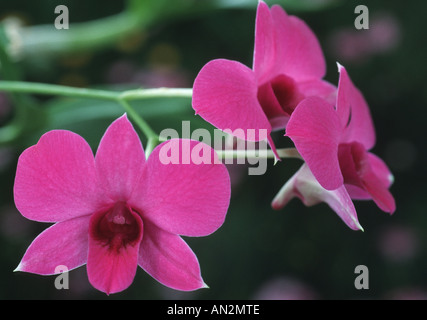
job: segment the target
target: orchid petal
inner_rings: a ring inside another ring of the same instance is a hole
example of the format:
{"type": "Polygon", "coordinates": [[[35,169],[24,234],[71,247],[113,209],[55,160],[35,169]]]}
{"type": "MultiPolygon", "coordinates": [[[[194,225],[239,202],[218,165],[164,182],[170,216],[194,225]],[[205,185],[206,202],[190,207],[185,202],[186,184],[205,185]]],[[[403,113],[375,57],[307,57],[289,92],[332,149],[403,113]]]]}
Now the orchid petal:
{"type": "Polygon", "coordinates": [[[326,81],[319,79],[315,79],[313,80],[304,81],[298,83],[298,89],[305,97],[316,96],[325,99],[329,103],[335,107],[336,102],[337,90],[336,86],[326,81]]]}
{"type": "Polygon", "coordinates": [[[344,130],[342,135],[341,142],[359,142],[363,144],[366,150],[371,149],[375,144],[375,130],[369,108],[361,92],[355,87],[346,70],[343,66],[339,65],[340,76],[337,94],[337,112],[344,130]]]}
{"type": "Polygon", "coordinates": [[[274,27],[276,31],[276,59],[275,72],[272,76],[280,74],[285,74],[292,77],[296,81],[304,81],[323,77],[326,72],[326,64],[320,44],[316,36],[306,23],[300,19],[294,16],[289,16],[278,4],[271,7],[271,14],[273,18],[274,27]]]}
{"type": "Polygon", "coordinates": [[[197,258],[193,252],[180,236],[164,231],[152,224],[146,223],[145,228],[144,239],[141,245],[138,260],[139,265],[149,274],[158,281],[164,285],[174,289],[186,291],[195,290],[206,286],[203,281],[201,276],[200,267],[197,258]]]}
{"type": "Polygon", "coordinates": [[[265,2],[260,1],[258,5],[256,18],[255,29],[254,60],[253,58],[253,69],[260,84],[270,81],[270,75],[274,70],[276,62],[276,45],[275,43],[276,39],[275,35],[276,31],[274,28],[273,20],[269,8],[265,2]]]}
{"type": "Polygon", "coordinates": [[[341,144],[339,148],[339,160],[342,174],[343,174],[345,183],[357,187],[356,189],[350,189],[352,196],[363,197],[363,193],[358,192],[359,188],[368,193],[381,210],[391,213],[395,212],[395,202],[393,197],[388,190],[390,183],[390,172],[383,162],[376,156],[367,152],[362,144],[358,142],[354,142],[350,144],[341,144]]]}
{"type": "Polygon", "coordinates": [[[371,171],[366,172],[362,178],[365,190],[371,195],[373,200],[382,211],[387,212],[391,214],[396,210],[396,206],[394,198],[390,192],[387,187],[385,187],[380,179],[371,171]]]}
{"type": "Polygon", "coordinates": [[[88,277],[90,282],[95,288],[108,294],[115,293],[122,291],[129,287],[136,275],[139,248],[143,235],[143,224],[139,215],[133,212],[132,215],[138,226],[138,233],[132,241],[124,243],[119,237],[115,237],[107,244],[104,239],[100,239],[97,235],[97,231],[100,218],[106,213],[100,212],[91,217],[90,223],[89,244],[87,266],[88,277]]]}
{"type": "Polygon", "coordinates": [[[342,220],[353,230],[363,230],[358,220],[356,211],[352,202],[344,186],[342,186],[335,190],[330,191],[323,188],[317,181],[306,164],[304,164],[282,188],[273,200],[272,207],[277,210],[283,208],[291,199],[298,197],[307,206],[312,206],[322,202],[327,203],[331,209],[335,211],[342,220]]]}
{"type": "Polygon", "coordinates": [[[92,150],[85,140],[78,135],[68,131],[54,130],[43,135],[37,144],[25,150],[21,155],[18,162],[14,188],[14,198],[16,206],[23,216],[29,219],[44,222],[58,222],[94,212],[98,207],[101,194],[97,185],[94,159],[92,150]]]}
{"type": "Polygon", "coordinates": [[[392,184],[394,180],[394,178],[391,172],[388,167],[383,160],[374,154],[369,152],[368,153],[368,157],[371,168],[373,172],[378,178],[385,187],[389,188],[392,184]]]}
{"type": "Polygon", "coordinates": [[[20,271],[46,275],[51,275],[59,272],[57,267],[64,266],[69,270],[76,268],[86,263],[88,250],[88,232],[90,216],[83,216],[72,219],[56,223],[41,233],[31,244],[24,255],[19,265],[15,271],[20,271]]]}
{"type": "MultiPolygon", "coordinates": [[[[296,188],[297,180],[300,174],[299,172],[303,169],[301,168],[298,172],[293,175],[283,186],[276,195],[273,200],[271,204],[272,208],[275,210],[279,210],[285,207],[291,200],[299,195],[299,191],[296,188]]],[[[305,201],[303,197],[301,201],[305,201]]],[[[306,167],[306,164],[302,165],[306,167]]]]}
{"type": "Polygon", "coordinates": [[[380,209],[391,214],[396,210],[396,206],[394,198],[388,189],[392,182],[392,178],[391,174],[389,170],[383,161],[378,157],[371,153],[366,153],[366,157],[369,164],[368,168],[361,173],[361,179],[363,183],[364,189],[371,195],[373,200],[377,204],[380,209]]]}
{"type": "Polygon", "coordinates": [[[106,194],[113,202],[118,201],[126,201],[130,196],[135,186],[139,181],[145,161],[144,151],[138,136],[125,114],[113,122],[106,131],[99,145],[95,158],[96,167],[100,184],[104,189],[106,194]]]}
{"type": "MultiPolygon", "coordinates": [[[[195,80],[193,88],[193,95],[192,104],[195,111],[205,120],[221,130],[230,129],[233,135],[244,140],[249,140],[248,130],[252,130],[256,131],[262,129],[266,130],[268,135],[271,133],[271,126],[266,116],[257,99],[257,94],[258,88],[254,73],[250,69],[239,62],[221,59],[217,59],[209,62],[202,68],[195,80]]],[[[260,141],[258,138],[252,141],[260,141]]]]}
{"type": "Polygon", "coordinates": [[[352,200],[372,200],[372,196],[364,190],[364,189],[354,185],[349,184],[345,184],[346,189],[352,200]]]}
{"type": "Polygon", "coordinates": [[[340,131],[340,124],[339,119],[332,105],[320,98],[316,97],[308,97],[299,104],[291,116],[286,129],[286,136],[290,137],[294,143],[297,149],[318,181],[325,189],[332,190],[336,189],[343,184],[343,179],[338,160],[338,146],[340,131]]]}
{"type": "Polygon", "coordinates": [[[140,188],[135,189],[132,199],[132,206],[138,208],[143,218],[149,220],[159,227],[172,233],[189,236],[202,236],[210,234],[219,228],[224,221],[230,198],[230,178],[225,165],[220,162],[217,155],[213,149],[207,145],[197,141],[181,139],[172,139],[156,147],[147,160],[140,188]]]}

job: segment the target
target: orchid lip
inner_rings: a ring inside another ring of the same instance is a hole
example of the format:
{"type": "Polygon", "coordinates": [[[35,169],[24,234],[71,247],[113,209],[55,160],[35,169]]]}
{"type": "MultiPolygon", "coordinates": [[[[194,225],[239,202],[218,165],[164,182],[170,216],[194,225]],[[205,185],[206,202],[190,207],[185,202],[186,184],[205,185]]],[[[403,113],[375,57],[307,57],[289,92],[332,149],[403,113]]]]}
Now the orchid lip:
{"type": "Polygon", "coordinates": [[[109,246],[109,250],[119,250],[129,245],[133,245],[140,237],[142,230],[142,221],[139,214],[124,202],[116,202],[114,206],[94,214],[90,222],[90,236],[94,239],[100,242],[105,246],[109,246]]]}

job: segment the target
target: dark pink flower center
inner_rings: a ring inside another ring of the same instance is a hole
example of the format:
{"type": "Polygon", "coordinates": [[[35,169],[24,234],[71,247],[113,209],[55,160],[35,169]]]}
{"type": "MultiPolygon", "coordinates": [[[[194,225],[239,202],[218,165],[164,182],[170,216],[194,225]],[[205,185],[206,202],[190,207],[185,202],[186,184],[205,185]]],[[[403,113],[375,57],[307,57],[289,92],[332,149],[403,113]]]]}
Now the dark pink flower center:
{"type": "Polygon", "coordinates": [[[120,250],[120,248],[135,244],[135,242],[139,240],[142,229],[142,221],[138,213],[131,208],[124,202],[117,202],[114,206],[106,211],[104,211],[94,214],[90,223],[90,236],[94,239],[102,243],[102,245],[109,246],[109,250],[120,250]]]}
{"type": "Polygon", "coordinates": [[[338,156],[341,170],[344,180],[345,184],[351,184],[363,188],[363,184],[362,181],[366,172],[369,170],[369,161],[367,157],[367,153],[363,145],[357,142],[351,143],[339,144],[338,156]]]}
{"type": "Polygon", "coordinates": [[[369,154],[361,143],[357,142],[352,142],[339,145],[338,155],[339,159],[340,167],[344,179],[344,183],[356,186],[367,192],[375,202],[383,211],[392,213],[396,210],[394,198],[388,190],[388,184],[375,173],[371,165],[369,154]]]}
{"type": "Polygon", "coordinates": [[[290,116],[298,104],[304,97],[299,91],[295,82],[293,79],[283,74],[281,74],[262,85],[258,89],[258,100],[268,118],[271,119],[285,115],[290,116]]]}

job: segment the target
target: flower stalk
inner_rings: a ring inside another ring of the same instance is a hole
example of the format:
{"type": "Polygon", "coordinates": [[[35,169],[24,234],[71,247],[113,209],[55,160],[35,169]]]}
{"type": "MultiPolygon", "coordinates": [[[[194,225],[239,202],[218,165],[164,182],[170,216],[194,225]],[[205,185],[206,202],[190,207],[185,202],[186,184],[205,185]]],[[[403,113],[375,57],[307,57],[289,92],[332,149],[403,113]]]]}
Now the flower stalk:
{"type": "MultiPolygon", "coordinates": [[[[192,88],[153,88],[145,89],[141,88],[122,91],[115,91],[87,88],[79,88],[53,84],[37,83],[21,81],[0,81],[0,91],[4,91],[12,93],[21,93],[62,96],[66,97],[79,98],[96,99],[114,101],[118,103],[135,123],[147,139],[146,155],[148,156],[151,152],[161,141],[159,136],[150,126],[135,110],[130,103],[130,101],[143,99],[162,98],[192,98],[192,88]]],[[[226,159],[265,158],[275,158],[274,152],[267,149],[265,153],[261,153],[255,150],[216,150],[220,159],[226,159]]],[[[276,150],[280,158],[297,158],[302,159],[296,148],[285,148],[276,150]]]]}
{"type": "MultiPolygon", "coordinates": [[[[270,159],[268,158],[276,159],[275,153],[271,150],[265,150],[264,152],[259,150],[216,150],[217,153],[220,160],[227,159],[231,159],[254,158],[265,158],[270,159]]],[[[278,155],[282,158],[291,158],[302,159],[301,155],[298,152],[295,148],[284,148],[276,150],[278,155]]]]}
{"type": "Polygon", "coordinates": [[[149,141],[152,148],[159,142],[159,137],[143,118],[135,111],[128,101],[131,100],[155,98],[167,97],[169,98],[178,97],[191,98],[192,93],[192,89],[184,88],[175,88],[137,89],[120,92],[107,90],[96,89],[78,88],[60,85],[39,83],[34,83],[19,81],[0,81],[0,91],[6,91],[12,93],[25,93],[51,95],[79,98],[97,99],[114,101],[121,105],[144,134],[149,141]]]}

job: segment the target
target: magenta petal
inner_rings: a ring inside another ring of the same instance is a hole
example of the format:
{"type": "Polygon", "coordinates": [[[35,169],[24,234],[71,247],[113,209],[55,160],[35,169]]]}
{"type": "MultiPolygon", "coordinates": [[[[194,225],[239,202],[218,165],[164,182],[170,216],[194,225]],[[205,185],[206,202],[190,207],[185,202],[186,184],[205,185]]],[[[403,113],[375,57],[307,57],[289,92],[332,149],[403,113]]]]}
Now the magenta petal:
{"type": "Polygon", "coordinates": [[[381,184],[388,188],[393,184],[394,178],[391,172],[388,167],[383,160],[374,154],[367,152],[369,153],[367,153],[370,165],[373,172],[381,182],[381,184]]]}
{"type": "Polygon", "coordinates": [[[91,213],[97,209],[100,197],[96,176],[94,158],[90,147],[84,139],[78,135],[68,131],[54,130],[43,135],[37,144],[25,150],[21,155],[18,162],[14,188],[14,198],[16,206],[23,216],[29,219],[44,222],[56,222],[91,213]]]}
{"type": "Polygon", "coordinates": [[[339,159],[342,173],[346,184],[351,185],[357,188],[346,188],[350,190],[352,197],[364,198],[368,198],[364,193],[358,191],[365,190],[375,202],[383,211],[393,213],[395,210],[395,202],[393,197],[388,190],[390,184],[388,168],[385,165],[379,158],[367,152],[362,144],[357,142],[349,144],[341,144],[339,148],[339,159]]]}
{"type": "Polygon", "coordinates": [[[323,201],[327,203],[332,210],[337,213],[338,216],[353,230],[363,230],[363,229],[358,220],[356,211],[353,203],[344,185],[337,189],[330,191],[326,191],[323,196],[323,201]]]}
{"type": "Polygon", "coordinates": [[[270,10],[265,2],[260,1],[258,5],[257,11],[255,31],[255,39],[253,63],[253,69],[260,84],[264,83],[270,80],[271,73],[274,72],[276,58],[276,45],[275,43],[276,39],[275,35],[276,31],[274,28],[273,21],[270,10]]]}
{"type": "Polygon", "coordinates": [[[274,5],[271,9],[271,13],[274,23],[274,27],[276,31],[276,55],[275,76],[282,73],[292,77],[296,81],[304,81],[317,78],[322,78],[326,72],[326,64],[320,44],[316,36],[305,22],[294,16],[288,16],[286,12],[278,5],[274,5]]]}
{"type": "Polygon", "coordinates": [[[216,127],[222,130],[229,129],[233,131],[233,135],[244,140],[248,140],[249,135],[247,130],[258,130],[262,129],[266,130],[268,135],[271,133],[271,126],[257,99],[257,94],[258,88],[254,73],[247,67],[239,62],[221,59],[217,59],[209,62],[202,68],[195,80],[193,88],[193,94],[192,105],[197,114],[216,127]]]}
{"type": "Polygon", "coordinates": [[[323,188],[317,181],[305,163],[297,172],[282,188],[273,200],[272,207],[277,210],[282,208],[292,199],[296,197],[300,198],[303,203],[307,206],[312,206],[322,202],[327,203],[331,209],[335,211],[340,218],[353,230],[363,230],[358,220],[356,211],[352,202],[344,186],[342,186],[335,190],[330,191],[323,188]]]}
{"type": "Polygon", "coordinates": [[[106,131],[101,141],[97,151],[95,159],[97,172],[99,181],[107,196],[113,201],[126,201],[130,196],[142,173],[145,160],[144,151],[139,138],[132,125],[124,114],[123,116],[113,122],[106,131]]]}
{"type": "Polygon", "coordinates": [[[87,259],[88,245],[88,232],[90,216],[84,216],[56,223],[41,233],[31,244],[27,250],[19,265],[15,271],[20,271],[34,273],[44,275],[49,275],[64,271],[64,269],[54,271],[59,266],[64,266],[69,270],[76,268],[86,263],[87,259]]]}
{"type": "Polygon", "coordinates": [[[164,231],[152,224],[145,224],[145,228],[144,239],[141,245],[138,262],[141,267],[149,274],[158,281],[164,285],[177,290],[189,291],[198,289],[206,286],[202,279],[198,260],[193,252],[180,236],[164,231]]]}
{"type": "Polygon", "coordinates": [[[298,83],[298,90],[306,97],[312,96],[316,96],[324,99],[331,104],[335,106],[336,102],[337,92],[337,87],[332,84],[326,81],[319,79],[313,79],[315,80],[310,80],[298,83]]]}
{"type": "Polygon", "coordinates": [[[108,294],[119,292],[128,288],[133,281],[136,273],[138,262],[138,253],[143,234],[143,226],[142,221],[138,214],[132,212],[132,216],[138,227],[137,233],[131,242],[122,239],[123,235],[115,235],[108,241],[99,236],[101,226],[99,225],[102,217],[105,213],[101,212],[92,216],[90,221],[89,246],[87,264],[87,269],[89,281],[95,288],[108,294]]]}
{"type": "Polygon", "coordinates": [[[363,144],[366,150],[371,149],[375,144],[376,137],[373,123],[369,108],[361,92],[355,87],[348,74],[345,68],[339,65],[340,76],[337,94],[337,112],[344,130],[341,142],[359,142],[363,144]]]}
{"type": "Polygon", "coordinates": [[[230,199],[230,178],[225,165],[220,162],[214,150],[206,144],[191,140],[172,139],[156,147],[151,154],[146,163],[145,170],[141,180],[141,187],[135,190],[131,205],[139,210],[143,218],[152,222],[161,228],[172,233],[189,236],[202,236],[210,234],[219,228],[224,221],[230,199]]]}
{"type": "Polygon", "coordinates": [[[373,200],[377,204],[380,209],[391,214],[396,210],[396,206],[394,198],[388,189],[388,188],[383,185],[381,180],[371,171],[366,172],[362,178],[364,185],[365,190],[371,195],[373,200]]]}
{"type": "Polygon", "coordinates": [[[320,184],[326,189],[331,190],[336,189],[343,184],[343,179],[338,160],[338,144],[340,136],[340,123],[337,115],[332,105],[320,98],[314,97],[309,97],[301,102],[296,108],[291,117],[288,123],[286,131],[286,136],[290,137],[294,143],[297,149],[320,184]]]}
{"type": "MultiPolygon", "coordinates": [[[[304,197],[297,188],[297,181],[300,177],[301,173],[299,172],[304,169],[301,167],[299,171],[298,171],[287,181],[276,195],[272,201],[271,205],[274,210],[279,210],[285,207],[292,199],[296,197],[300,197],[303,202],[306,201],[304,197]]],[[[310,203],[311,206],[318,202],[316,199],[316,202],[310,203]]],[[[302,165],[306,167],[306,164],[302,165]]]]}
{"type": "Polygon", "coordinates": [[[362,188],[349,184],[345,184],[345,186],[349,195],[350,195],[351,199],[356,200],[371,200],[372,198],[373,197],[362,188]]]}
{"type": "Polygon", "coordinates": [[[388,189],[392,182],[392,178],[391,174],[389,170],[383,161],[378,157],[371,153],[366,153],[366,156],[369,162],[369,165],[365,171],[361,175],[361,179],[363,182],[364,188],[372,197],[372,198],[379,208],[384,211],[392,214],[396,210],[396,206],[394,198],[388,189]]]}

